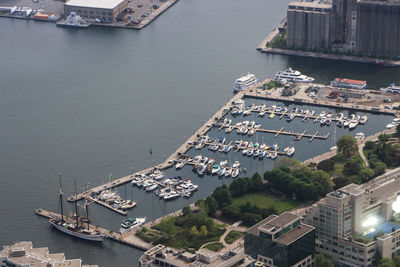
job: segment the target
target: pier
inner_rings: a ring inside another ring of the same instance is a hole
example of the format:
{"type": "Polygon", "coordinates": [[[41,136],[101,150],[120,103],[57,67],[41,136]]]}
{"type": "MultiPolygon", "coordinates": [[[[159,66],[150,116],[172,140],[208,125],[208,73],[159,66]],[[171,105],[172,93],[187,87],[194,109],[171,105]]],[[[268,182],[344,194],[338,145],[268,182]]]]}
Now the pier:
{"type": "MultiPolygon", "coordinates": [[[[325,140],[329,137],[330,133],[324,136],[318,135],[318,131],[314,134],[306,134],[306,130],[302,133],[298,133],[294,132],[284,131],[284,130],[283,126],[280,130],[266,129],[260,128],[256,129],[257,132],[270,133],[275,134],[274,137],[275,138],[276,138],[280,135],[285,135],[294,136],[296,141],[298,136],[310,138],[310,142],[315,139],[321,139],[325,140]]],[[[235,126],[230,126],[225,125],[215,124],[214,127],[232,127],[235,129],[237,129],[241,127],[235,126]]],[[[253,129],[251,128],[250,128],[248,129],[253,129]]],[[[300,137],[299,141],[301,139],[300,137]]]]}

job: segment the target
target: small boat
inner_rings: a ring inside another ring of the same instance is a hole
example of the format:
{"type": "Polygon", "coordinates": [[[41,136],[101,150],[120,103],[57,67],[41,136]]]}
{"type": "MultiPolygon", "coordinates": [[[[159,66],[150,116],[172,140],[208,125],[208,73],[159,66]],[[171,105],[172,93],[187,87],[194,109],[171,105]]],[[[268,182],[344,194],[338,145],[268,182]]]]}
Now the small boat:
{"type": "Polygon", "coordinates": [[[263,159],[266,153],[265,151],[260,151],[262,152],[259,152],[258,158],[261,160],[263,159]]]}
{"type": "Polygon", "coordinates": [[[206,169],[206,165],[202,163],[203,164],[199,164],[197,167],[197,172],[200,176],[204,175],[204,173],[206,169]]]}
{"type": "Polygon", "coordinates": [[[240,167],[240,162],[239,161],[235,161],[232,166],[232,168],[234,168],[235,169],[240,167]]]}
{"type": "Polygon", "coordinates": [[[321,118],[320,123],[321,126],[325,125],[327,120],[327,118],[321,118]]]}
{"type": "Polygon", "coordinates": [[[344,127],[348,127],[350,123],[350,119],[348,119],[344,121],[343,125],[344,127]]]}
{"type": "Polygon", "coordinates": [[[344,120],[340,119],[342,120],[337,121],[337,125],[338,127],[342,127],[344,124],[344,120]]]}
{"type": "Polygon", "coordinates": [[[290,147],[286,153],[287,153],[287,156],[292,156],[293,155],[295,151],[295,147],[293,146],[291,147],[290,147]]]}
{"type": "Polygon", "coordinates": [[[253,153],[253,149],[249,149],[247,152],[247,156],[251,157],[253,153]]]}
{"type": "Polygon", "coordinates": [[[218,165],[214,165],[214,166],[211,173],[214,175],[215,174],[220,170],[220,166],[218,165]]]}
{"type": "Polygon", "coordinates": [[[126,220],[124,220],[121,224],[120,234],[121,233],[125,233],[127,232],[138,228],[145,223],[146,219],[147,218],[143,217],[141,218],[130,218],[126,220]]]}
{"type": "Polygon", "coordinates": [[[260,117],[263,117],[265,115],[265,111],[262,111],[258,113],[259,118],[260,117]]]}
{"type": "Polygon", "coordinates": [[[277,151],[272,151],[270,157],[272,158],[270,159],[275,159],[277,156],[277,151]]]}
{"type": "Polygon", "coordinates": [[[352,119],[349,124],[349,126],[348,124],[349,129],[353,129],[354,128],[358,125],[358,120],[354,119],[352,119]]]}
{"type": "Polygon", "coordinates": [[[387,125],[386,128],[390,129],[395,127],[398,125],[391,123],[387,125]]]}
{"type": "Polygon", "coordinates": [[[136,206],[137,203],[131,200],[126,200],[125,203],[124,203],[121,205],[121,209],[126,210],[126,209],[130,209],[136,206]]]}
{"type": "Polygon", "coordinates": [[[225,146],[224,153],[228,153],[231,149],[233,147],[229,146],[225,146]]]}
{"type": "Polygon", "coordinates": [[[231,176],[232,178],[236,178],[239,174],[239,168],[237,168],[233,170],[231,176]]]}
{"type": "Polygon", "coordinates": [[[365,137],[364,133],[360,132],[358,133],[356,133],[355,137],[358,141],[359,140],[365,139],[365,137]]]}
{"type": "Polygon", "coordinates": [[[368,118],[365,114],[363,117],[362,115],[359,121],[360,124],[365,124],[367,122],[368,118]]]}
{"type": "Polygon", "coordinates": [[[225,172],[226,172],[226,168],[224,167],[218,171],[218,176],[221,176],[219,177],[224,176],[225,172]]]}
{"type": "Polygon", "coordinates": [[[242,154],[245,155],[248,153],[248,149],[246,147],[244,150],[243,148],[242,154]]]}
{"type": "Polygon", "coordinates": [[[276,144],[275,143],[272,147],[272,150],[277,151],[279,148],[280,147],[276,144]]]}
{"type": "Polygon", "coordinates": [[[340,121],[341,120],[344,118],[344,114],[343,113],[339,113],[336,118],[336,120],[340,121]]]}
{"type": "Polygon", "coordinates": [[[214,158],[210,158],[208,161],[209,166],[210,165],[215,163],[215,159],[214,158]]]}
{"type": "Polygon", "coordinates": [[[180,193],[179,195],[176,191],[171,191],[171,192],[167,194],[164,196],[164,200],[170,200],[175,199],[179,197],[180,197],[180,193]]]}
{"type": "Polygon", "coordinates": [[[274,112],[273,114],[272,112],[269,116],[269,118],[274,118],[275,116],[274,112]]]}
{"type": "Polygon", "coordinates": [[[292,121],[295,117],[296,115],[294,113],[290,113],[292,114],[288,114],[286,117],[287,122],[288,121],[292,121]]]}
{"type": "Polygon", "coordinates": [[[228,161],[226,160],[222,160],[224,161],[220,161],[220,166],[223,167],[227,165],[228,161]]]}
{"type": "Polygon", "coordinates": [[[233,169],[229,167],[227,167],[225,173],[225,177],[229,177],[232,173],[233,169]]]}
{"type": "Polygon", "coordinates": [[[154,184],[148,187],[146,187],[146,191],[149,192],[153,191],[158,188],[158,184],[154,184]]]}
{"type": "Polygon", "coordinates": [[[179,169],[184,168],[182,167],[186,164],[183,162],[177,162],[175,167],[177,168],[175,169],[179,169]]]}

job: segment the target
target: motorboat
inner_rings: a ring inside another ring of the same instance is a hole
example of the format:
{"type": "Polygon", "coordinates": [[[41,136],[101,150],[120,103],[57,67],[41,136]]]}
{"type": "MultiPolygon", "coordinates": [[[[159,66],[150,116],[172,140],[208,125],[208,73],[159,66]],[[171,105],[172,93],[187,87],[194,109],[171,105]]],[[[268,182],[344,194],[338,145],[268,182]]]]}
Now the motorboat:
{"type": "Polygon", "coordinates": [[[235,80],[234,87],[234,92],[236,93],[247,89],[256,84],[257,84],[258,81],[255,75],[253,74],[248,73],[248,74],[239,78],[235,80]]]}
{"type": "Polygon", "coordinates": [[[130,209],[136,206],[137,203],[131,200],[125,200],[123,204],[121,205],[121,209],[126,210],[126,209],[130,209]]]}
{"type": "Polygon", "coordinates": [[[292,156],[293,155],[295,151],[295,147],[293,146],[289,148],[287,152],[286,151],[287,156],[292,156]]]}
{"type": "Polygon", "coordinates": [[[290,113],[292,114],[288,114],[286,117],[287,122],[288,121],[292,121],[295,117],[296,115],[294,113],[290,113]]]}
{"type": "Polygon", "coordinates": [[[221,176],[219,177],[224,176],[225,172],[226,172],[226,168],[225,167],[221,168],[218,172],[218,176],[221,176]]]}
{"type": "Polygon", "coordinates": [[[285,80],[289,82],[294,82],[309,83],[314,81],[315,79],[311,77],[305,76],[307,75],[302,75],[299,71],[288,68],[287,70],[278,72],[275,76],[275,80],[278,81],[285,80]]]}
{"type": "Polygon", "coordinates": [[[249,149],[247,152],[247,156],[251,157],[253,153],[253,149],[249,149]]]}
{"type": "Polygon", "coordinates": [[[158,184],[154,184],[148,187],[146,187],[146,191],[149,192],[153,191],[158,188],[158,184]]]}
{"type": "Polygon", "coordinates": [[[240,171],[239,168],[237,168],[233,170],[231,176],[232,178],[236,178],[239,174],[240,171]]]}
{"type": "Polygon", "coordinates": [[[278,151],[272,151],[270,157],[272,158],[270,159],[275,159],[276,158],[278,153],[276,152],[278,151]]]}
{"type": "Polygon", "coordinates": [[[213,175],[217,173],[220,169],[220,166],[218,165],[214,165],[213,170],[212,168],[212,173],[213,175]]]}
{"type": "Polygon", "coordinates": [[[172,191],[164,196],[164,200],[170,200],[175,199],[181,196],[180,195],[180,194],[175,191],[172,191]]]}
{"type": "Polygon", "coordinates": [[[360,124],[365,124],[367,122],[368,118],[365,114],[363,117],[362,115],[359,121],[360,124]]]}
{"type": "Polygon", "coordinates": [[[143,218],[130,218],[126,220],[124,220],[121,224],[120,234],[121,233],[125,233],[127,232],[138,228],[144,224],[146,220],[146,217],[141,217],[143,218]]]}
{"type": "Polygon", "coordinates": [[[344,124],[344,120],[341,119],[337,121],[337,125],[338,127],[342,127],[344,124]]]}
{"type": "Polygon", "coordinates": [[[186,164],[183,162],[177,162],[175,166],[177,170],[178,169],[184,168],[182,167],[186,164]]]}
{"type": "Polygon", "coordinates": [[[222,162],[221,160],[219,165],[222,167],[226,166],[228,162],[227,160],[223,160],[222,162]]]}
{"type": "Polygon", "coordinates": [[[233,170],[232,168],[228,167],[227,166],[225,173],[225,177],[229,177],[231,174],[233,170]]]}
{"type": "Polygon", "coordinates": [[[365,137],[364,133],[360,132],[358,133],[356,133],[355,138],[360,141],[360,140],[365,139],[365,137]]]}
{"type": "Polygon", "coordinates": [[[232,166],[232,168],[234,168],[235,169],[240,167],[240,162],[239,161],[235,161],[232,166]]]}
{"type": "Polygon", "coordinates": [[[274,112],[273,114],[272,112],[269,116],[269,118],[274,118],[275,116],[274,112]]]}
{"type": "Polygon", "coordinates": [[[351,129],[355,128],[358,124],[359,123],[358,120],[354,119],[350,120],[349,126],[348,124],[349,129],[351,129]]]}
{"type": "Polygon", "coordinates": [[[280,147],[276,144],[275,143],[272,147],[272,150],[277,151],[279,148],[280,147]]]}

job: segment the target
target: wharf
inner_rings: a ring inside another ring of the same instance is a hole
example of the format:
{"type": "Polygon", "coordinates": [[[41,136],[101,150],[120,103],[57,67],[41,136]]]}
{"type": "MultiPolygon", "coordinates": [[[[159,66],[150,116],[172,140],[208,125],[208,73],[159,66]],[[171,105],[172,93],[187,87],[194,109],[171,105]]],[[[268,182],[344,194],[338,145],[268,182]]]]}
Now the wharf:
{"type": "MultiPolygon", "coordinates": [[[[96,230],[100,232],[108,238],[112,239],[126,245],[128,245],[142,250],[145,251],[151,248],[153,246],[150,244],[145,242],[134,235],[135,232],[130,232],[125,234],[121,234],[113,231],[90,224],[90,226],[89,224],[90,229],[96,230]]],[[[61,215],[59,214],[42,209],[37,209],[35,212],[37,215],[48,218],[61,218],[61,215]]],[[[67,218],[68,222],[74,223],[74,222],[71,218],[67,218]]],[[[86,223],[83,224],[86,225],[86,223]]]]}

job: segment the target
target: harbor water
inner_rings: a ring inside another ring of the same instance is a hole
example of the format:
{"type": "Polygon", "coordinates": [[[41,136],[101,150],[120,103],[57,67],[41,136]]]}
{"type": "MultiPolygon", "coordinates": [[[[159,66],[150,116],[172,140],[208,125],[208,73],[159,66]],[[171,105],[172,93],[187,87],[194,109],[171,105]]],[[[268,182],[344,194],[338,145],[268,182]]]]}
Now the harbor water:
{"type": "MultiPolygon", "coordinates": [[[[367,80],[370,87],[376,88],[400,81],[400,70],[364,64],[262,54],[255,47],[284,17],[288,1],[243,0],[239,1],[182,0],[141,31],[97,28],[82,30],[60,28],[50,23],[0,18],[1,51],[0,122],[0,246],[23,240],[33,241],[35,246],[48,246],[51,252],[65,252],[68,258],[82,258],[85,263],[119,267],[136,266],[141,251],[108,240],[100,244],[94,244],[70,237],[51,228],[46,220],[35,215],[33,210],[40,208],[58,211],[58,173],[63,172],[65,196],[73,193],[73,179],[77,180],[80,192],[86,184],[94,186],[108,181],[110,173],[114,179],[151,166],[163,161],[232,96],[233,81],[248,72],[255,73],[259,79],[271,77],[278,71],[290,66],[316,78],[317,82],[326,83],[337,76],[367,80]]],[[[331,132],[329,140],[315,140],[310,144],[307,137],[296,143],[292,137],[280,136],[275,139],[272,134],[258,133],[251,137],[242,137],[234,132],[227,134],[215,128],[209,132],[210,137],[224,136],[229,140],[244,139],[271,144],[278,143],[281,149],[293,143],[296,148],[295,158],[303,160],[327,151],[332,145],[334,125],[322,127],[310,121],[306,123],[297,118],[290,122],[277,119],[259,118],[254,114],[247,117],[237,116],[233,121],[254,120],[263,124],[263,128],[278,130],[282,127],[292,131],[325,134],[331,132]]],[[[148,193],[129,184],[118,189],[122,197],[132,198],[139,203],[128,215],[138,217],[146,216],[148,220],[159,217],[209,195],[216,186],[230,183],[231,179],[206,176],[199,179],[189,166],[180,170],[168,169],[165,176],[190,177],[200,187],[191,199],[182,198],[167,202],[159,200],[153,193],[148,193]]],[[[189,151],[190,155],[201,154],[218,159],[239,160],[250,175],[256,171],[261,173],[273,166],[274,161],[266,158],[262,161],[244,157],[239,153],[224,154],[203,149],[189,151]]],[[[124,217],[93,203],[90,207],[91,219],[97,224],[116,231],[124,217]]],[[[370,120],[363,126],[358,126],[351,134],[361,131],[369,135],[385,128],[392,118],[388,116],[368,114],[370,120]]],[[[272,103],[248,98],[246,104],[272,103]]],[[[337,128],[337,138],[350,130],[337,128]]],[[[330,109],[315,107],[306,107],[317,112],[330,109]]],[[[72,210],[73,205],[67,204],[67,210],[72,210]]]]}

